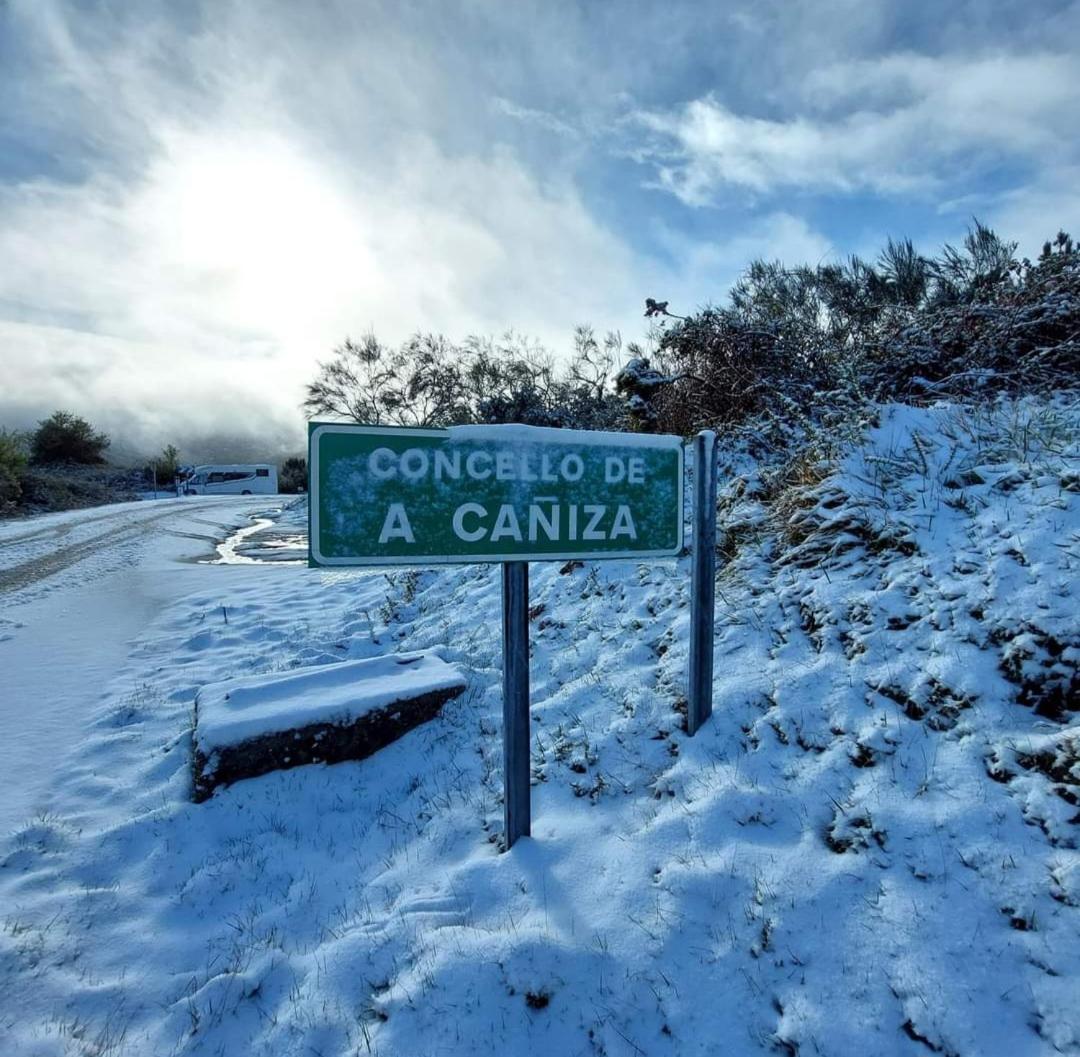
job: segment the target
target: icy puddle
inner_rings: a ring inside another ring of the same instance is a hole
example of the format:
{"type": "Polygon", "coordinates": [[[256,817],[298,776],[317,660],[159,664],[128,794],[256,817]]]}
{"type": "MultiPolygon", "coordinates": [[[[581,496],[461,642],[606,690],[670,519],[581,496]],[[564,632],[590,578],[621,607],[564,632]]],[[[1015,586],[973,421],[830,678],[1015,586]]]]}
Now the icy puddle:
{"type": "MultiPolygon", "coordinates": [[[[306,529],[306,516],[303,530],[299,530],[295,517],[290,517],[292,510],[288,510],[280,517],[267,515],[254,517],[252,524],[238,530],[217,546],[217,556],[210,560],[209,564],[304,564],[307,560],[308,539],[306,529]]],[[[301,510],[306,512],[306,507],[301,505],[301,510]]]]}

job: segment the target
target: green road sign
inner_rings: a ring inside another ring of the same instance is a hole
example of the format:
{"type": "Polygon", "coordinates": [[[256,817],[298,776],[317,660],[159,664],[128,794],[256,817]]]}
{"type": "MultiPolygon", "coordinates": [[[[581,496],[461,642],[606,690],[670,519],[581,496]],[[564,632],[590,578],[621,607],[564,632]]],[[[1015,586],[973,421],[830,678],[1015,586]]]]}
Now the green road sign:
{"type": "Polygon", "coordinates": [[[580,431],[510,425],[452,427],[448,431],[310,423],[309,430],[310,564],[328,566],[389,565],[671,556],[682,548],[683,506],[683,448],[678,437],[580,431]]]}

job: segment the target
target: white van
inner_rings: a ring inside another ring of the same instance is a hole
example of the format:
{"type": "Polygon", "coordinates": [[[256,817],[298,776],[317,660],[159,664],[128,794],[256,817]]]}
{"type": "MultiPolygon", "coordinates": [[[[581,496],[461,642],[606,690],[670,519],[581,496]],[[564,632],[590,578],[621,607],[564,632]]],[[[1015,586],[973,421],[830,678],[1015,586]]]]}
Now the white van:
{"type": "Polygon", "coordinates": [[[184,491],[190,495],[278,494],[277,467],[267,464],[198,465],[184,485],[184,491]]]}

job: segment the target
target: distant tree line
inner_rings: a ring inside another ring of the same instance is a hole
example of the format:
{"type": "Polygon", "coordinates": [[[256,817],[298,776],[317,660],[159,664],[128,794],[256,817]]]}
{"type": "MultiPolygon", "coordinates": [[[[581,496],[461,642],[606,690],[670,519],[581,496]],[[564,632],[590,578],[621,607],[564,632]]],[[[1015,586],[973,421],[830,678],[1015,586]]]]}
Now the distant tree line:
{"type": "MultiPolygon", "coordinates": [[[[24,511],[37,511],[87,506],[132,497],[154,485],[159,489],[171,489],[181,469],[181,452],[174,444],[167,444],[142,467],[126,470],[106,466],[106,453],[110,446],[110,438],[83,418],[71,412],[60,410],[39,422],[36,429],[21,431],[0,427],[0,517],[24,511]]],[[[279,487],[283,493],[305,492],[307,481],[306,460],[302,455],[284,459],[280,468],[279,487]]]]}
{"type": "Polygon", "coordinates": [[[1045,244],[1036,262],[1016,257],[1016,247],[976,220],[960,246],[946,245],[937,256],[923,256],[909,240],[889,241],[875,259],[790,267],[761,259],[752,261],[723,304],[680,316],[668,311],[668,302],[645,301],[652,328],[646,344],[623,344],[615,333],[599,341],[588,327],[578,327],[569,359],[560,364],[545,349],[512,335],[500,341],[472,337],[457,345],[442,335],[417,334],[399,347],[388,347],[372,336],[339,345],[308,387],[304,408],[311,414],[369,423],[419,426],[511,422],[579,428],[647,430],[688,434],[706,426],[727,427],[761,415],[774,418],[813,417],[866,399],[919,401],[1007,391],[1022,392],[1076,385],[1080,377],[1080,251],[1063,231],[1045,244]]]}
{"type": "Polygon", "coordinates": [[[99,465],[105,462],[104,454],[111,440],[103,433],[97,431],[84,419],[67,411],[56,411],[33,431],[14,431],[0,428],[0,514],[10,513],[24,497],[24,491],[36,481],[29,471],[32,466],[42,467],[59,464],[99,465]]]}

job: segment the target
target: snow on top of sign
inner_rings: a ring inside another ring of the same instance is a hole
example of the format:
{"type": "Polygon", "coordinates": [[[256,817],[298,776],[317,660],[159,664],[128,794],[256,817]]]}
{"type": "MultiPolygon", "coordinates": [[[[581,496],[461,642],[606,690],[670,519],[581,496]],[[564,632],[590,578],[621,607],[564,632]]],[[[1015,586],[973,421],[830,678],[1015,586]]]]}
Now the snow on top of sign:
{"type": "Polygon", "coordinates": [[[266,735],[318,723],[349,723],[372,711],[422,694],[465,686],[465,680],[457,668],[432,653],[417,652],[335,663],[298,671],[243,677],[204,686],[198,693],[195,742],[203,753],[266,735]]]}
{"type": "Polygon", "coordinates": [[[511,423],[490,425],[463,425],[449,427],[446,431],[452,443],[471,442],[545,443],[600,445],[608,447],[653,448],[679,448],[682,444],[681,438],[672,435],[563,429],[511,423]]]}
{"type": "Polygon", "coordinates": [[[677,449],[683,445],[682,438],[674,435],[616,432],[535,426],[518,423],[457,425],[442,429],[414,427],[374,426],[345,422],[311,422],[312,436],[316,438],[323,433],[343,432],[393,436],[402,434],[415,436],[446,437],[453,443],[470,442],[543,443],[576,444],[615,447],[677,449]]]}

